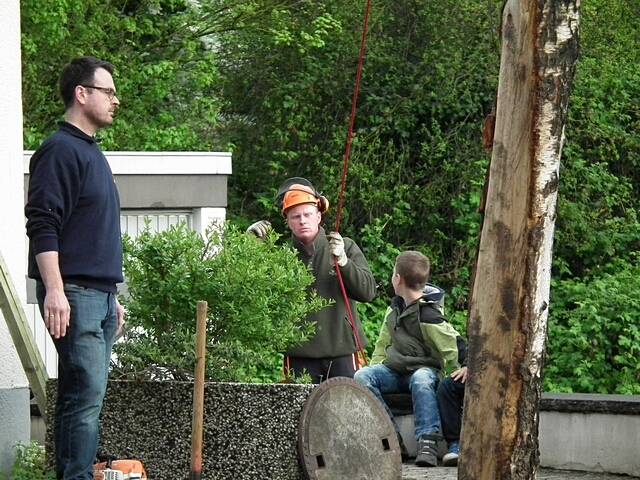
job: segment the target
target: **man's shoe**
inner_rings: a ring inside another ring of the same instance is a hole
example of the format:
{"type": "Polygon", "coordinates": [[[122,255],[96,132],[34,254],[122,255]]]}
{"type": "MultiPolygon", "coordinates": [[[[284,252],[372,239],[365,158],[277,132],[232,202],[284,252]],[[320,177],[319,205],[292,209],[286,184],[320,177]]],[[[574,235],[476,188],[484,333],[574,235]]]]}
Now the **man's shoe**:
{"type": "Polygon", "coordinates": [[[417,454],[415,462],[416,465],[422,467],[437,467],[437,436],[433,435],[423,435],[418,441],[418,445],[417,454]]]}
{"type": "Polygon", "coordinates": [[[402,439],[402,437],[398,432],[398,443],[400,446],[400,455],[402,456],[402,460],[403,462],[410,459],[409,452],[402,439]]]}
{"type": "Polygon", "coordinates": [[[460,447],[458,442],[451,442],[449,446],[448,453],[445,454],[443,458],[443,466],[457,466],[460,452],[460,447]]]}

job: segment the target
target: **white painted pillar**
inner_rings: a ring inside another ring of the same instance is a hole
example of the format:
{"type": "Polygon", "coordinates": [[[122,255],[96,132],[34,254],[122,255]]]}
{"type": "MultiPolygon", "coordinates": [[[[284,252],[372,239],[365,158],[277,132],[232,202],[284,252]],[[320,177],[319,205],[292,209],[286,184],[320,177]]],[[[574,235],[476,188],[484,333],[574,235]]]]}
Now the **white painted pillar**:
{"type": "MultiPolygon", "coordinates": [[[[7,265],[15,287],[22,299],[22,303],[26,307],[25,266],[25,233],[23,207],[22,126],[20,26],[20,9],[19,0],[1,0],[0,5],[0,16],[3,25],[0,31],[0,83],[2,90],[0,97],[0,203],[2,210],[0,225],[0,251],[7,265]]],[[[4,319],[0,313],[0,472],[7,472],[14,462],[14,446],[17,442],[28,443],[30,436],[30,415],[28,383],[4,319]]]]}
{"type": "Polygon", "coordinates": [[[225,221],[226,215],[226,209],[222,207],[218,207],[216,208],[197,208],[193,209],[193,220],[192,229],[204,236],[208,227],[214,222],[221,227],[225,221]]]}

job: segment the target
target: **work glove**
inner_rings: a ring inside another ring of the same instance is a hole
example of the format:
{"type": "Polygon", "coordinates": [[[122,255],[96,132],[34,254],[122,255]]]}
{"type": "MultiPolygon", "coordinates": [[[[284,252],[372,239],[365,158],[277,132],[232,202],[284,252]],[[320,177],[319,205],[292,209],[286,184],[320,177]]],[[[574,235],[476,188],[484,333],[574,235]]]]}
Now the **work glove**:
{"type": "Polygon", "coordinates": [[[261,220],[254,223],[247,228],[246,232],[254,234],[257,238],[262,239],[266,238],[269,232],[272,228],[270,222],[266,220],[261,220]]]}
{"type": "Polygon", "coordinates": [[[340,267],[344,267],[348,263],[348,258],[345,252],[344,241],[341,235],[337,232],[331,232],[326,235],[329,243],[330,252],[337,260],[337,262],[340,267]]]}

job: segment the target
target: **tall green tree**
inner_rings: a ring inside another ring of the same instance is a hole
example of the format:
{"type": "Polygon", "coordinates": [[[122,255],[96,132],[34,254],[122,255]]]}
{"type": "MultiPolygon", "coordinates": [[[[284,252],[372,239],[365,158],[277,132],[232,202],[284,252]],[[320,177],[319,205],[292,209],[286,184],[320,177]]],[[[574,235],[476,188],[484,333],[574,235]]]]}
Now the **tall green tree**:
{"type": "MultiPolygon", "coordinates": [[[[439,273],[449,281],[448,286],[467,281],[480,219],[477,210],[487,161],[480,142],[482,120],[492,108],[498,58],[495,39],[494,8],[490,2],[410,2],[374,2],[347,193],[345,230],[356,235],[366,225],[379,219],[386,224],[385,239],[399,246],[425,249],[437,260],[439,273]]],[[[222,126],[235,146],[233,214],[251,217],[276,216],[272,199],[279,182],[288,175],[306,175],[335,202],[338,194],[344,146],[361,31],[364,2],[356,3],[335,0],[326,2],[304,2],[295,19],[287,21],[288,35],[280,31],[241,31],[221,47],[243,61],[226,63],[221,69],[226,104],[223,110],[230,122],[222,126]]]]}
{"type": "Polygon", "coordinates": [[[567,139],[561,167],[557,227],[549,325],[548,355],[545,384],[548,390],[630,394],[640,392],[640,353],[636,347],[639,341],[636,299],[640,293],[637,280],[640,227],[638,220],[640,185],[638,171],[640,156],[640,55],[638,47],[640,43],[640,6],[637,2],[597,0],[584,3],[582,10],[582,45],[567,126],[567,139]]]}
{"type": "Polygon", "coordinates": [[[220,98],[215,92],[218,76],[214,53],[192,30],[191,24],[195,13],[187,0],[119,0],[106,2],[97,0],[44,0],[22,2],[23,91],[25,146],[33,148],[54,129],[63,112],[63,107],[57,96],[57,81],[62,66],[75,56],[92,55],[109,61],[116,66],[116,81],[121,107],[113,127],[102,132],[104,149],[139,150],[210,150],[214,148],[214,130],[219,120],[220,98]]]}
{"type": "MultiPolygon", "coordinates": [[[[92,54],[112,61],[117,66],[117,85],[123,105],[113,128],[104,132],[104,148],[127,150],[233,150],[234,172],[230,180],[229,216],[241,223],[267,217],[283,228],[272,197],[283,178],[296,175],[308,176],[336,205],[365,3],[342,0],[114,0],[22,0],[25,145],[33,149],[53,128],[62,111],[55,92],[60,67],[75,55],[92,54]]],[[[374,1],[349,177],[343,231],[359,240],[382,287],[378,303],[362,307],[368,333],[374,337],[390,293],[388,280],[396,251],[407,248],[421,249],[434,260],[434,281],[448,290],[447,312],[463,331],[468,290],[481,220],[478,210],[489,157],[480,144],[484,118],[493,107],[498,78],[499,34],[502,0],[382,1],[374,1]]],[[[616,319],[613,310],[628,316],[633,295],[640,295],[627,276],[636,271],[640,237],[638,215],[640,192],[640,3],[633,0],[589,0],[582,5],[581,52],[571,101],[561,168],[554,254],[547,388],[610,390],[589,379],[563,383],[558,377],[570,375],[566,362],[581,351],[575,342],[565,342],[566,334],[590,335],[606,322],[618,322],[621,329],[610,329],[597,342],[604,349],[633,335],[629,322],[616,319]],[[589,315],[574,300],[600,308],[597,297],[605,292],[614,309],[602,309],[602,315],[589,315]],[[584,322],[583,332],[572,326],[584,322]]],[[[615,376],[610,359],[622,353],[617,351],[591,371],[615,376]]],[[[640,383],[631,373],[616,383],[627,385],[640,383]]]]}

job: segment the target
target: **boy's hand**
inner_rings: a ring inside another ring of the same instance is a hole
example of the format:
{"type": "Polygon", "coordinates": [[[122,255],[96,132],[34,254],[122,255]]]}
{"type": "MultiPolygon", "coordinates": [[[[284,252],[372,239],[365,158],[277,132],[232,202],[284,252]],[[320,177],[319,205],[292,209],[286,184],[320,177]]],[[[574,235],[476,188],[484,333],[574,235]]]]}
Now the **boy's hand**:
{"type": "Polygon", "coordinates": [[[270,222],[266,220],[261,220],[254,223],[248,227],[246,232],[254,234],[258,239],[264,239],[272,228],[270,222]]]}
{"type": "Polygon", "coordinates": [[[465,366],[455,371],[451,374],[451,378],[455,381],[456,381],[460,382],[464,384],[466,381],[468,377],[468,370],[466,366],[465,366]]]}
{"type": "Polygon", "coordinates": [[[331,232],[326,235],[328,240],[331,254],[336,258],[339,266],[342,267],[346,265],[348,261],[348,258],[345,252],[344,241],[341,235],[337,232],[331,232]]]}

